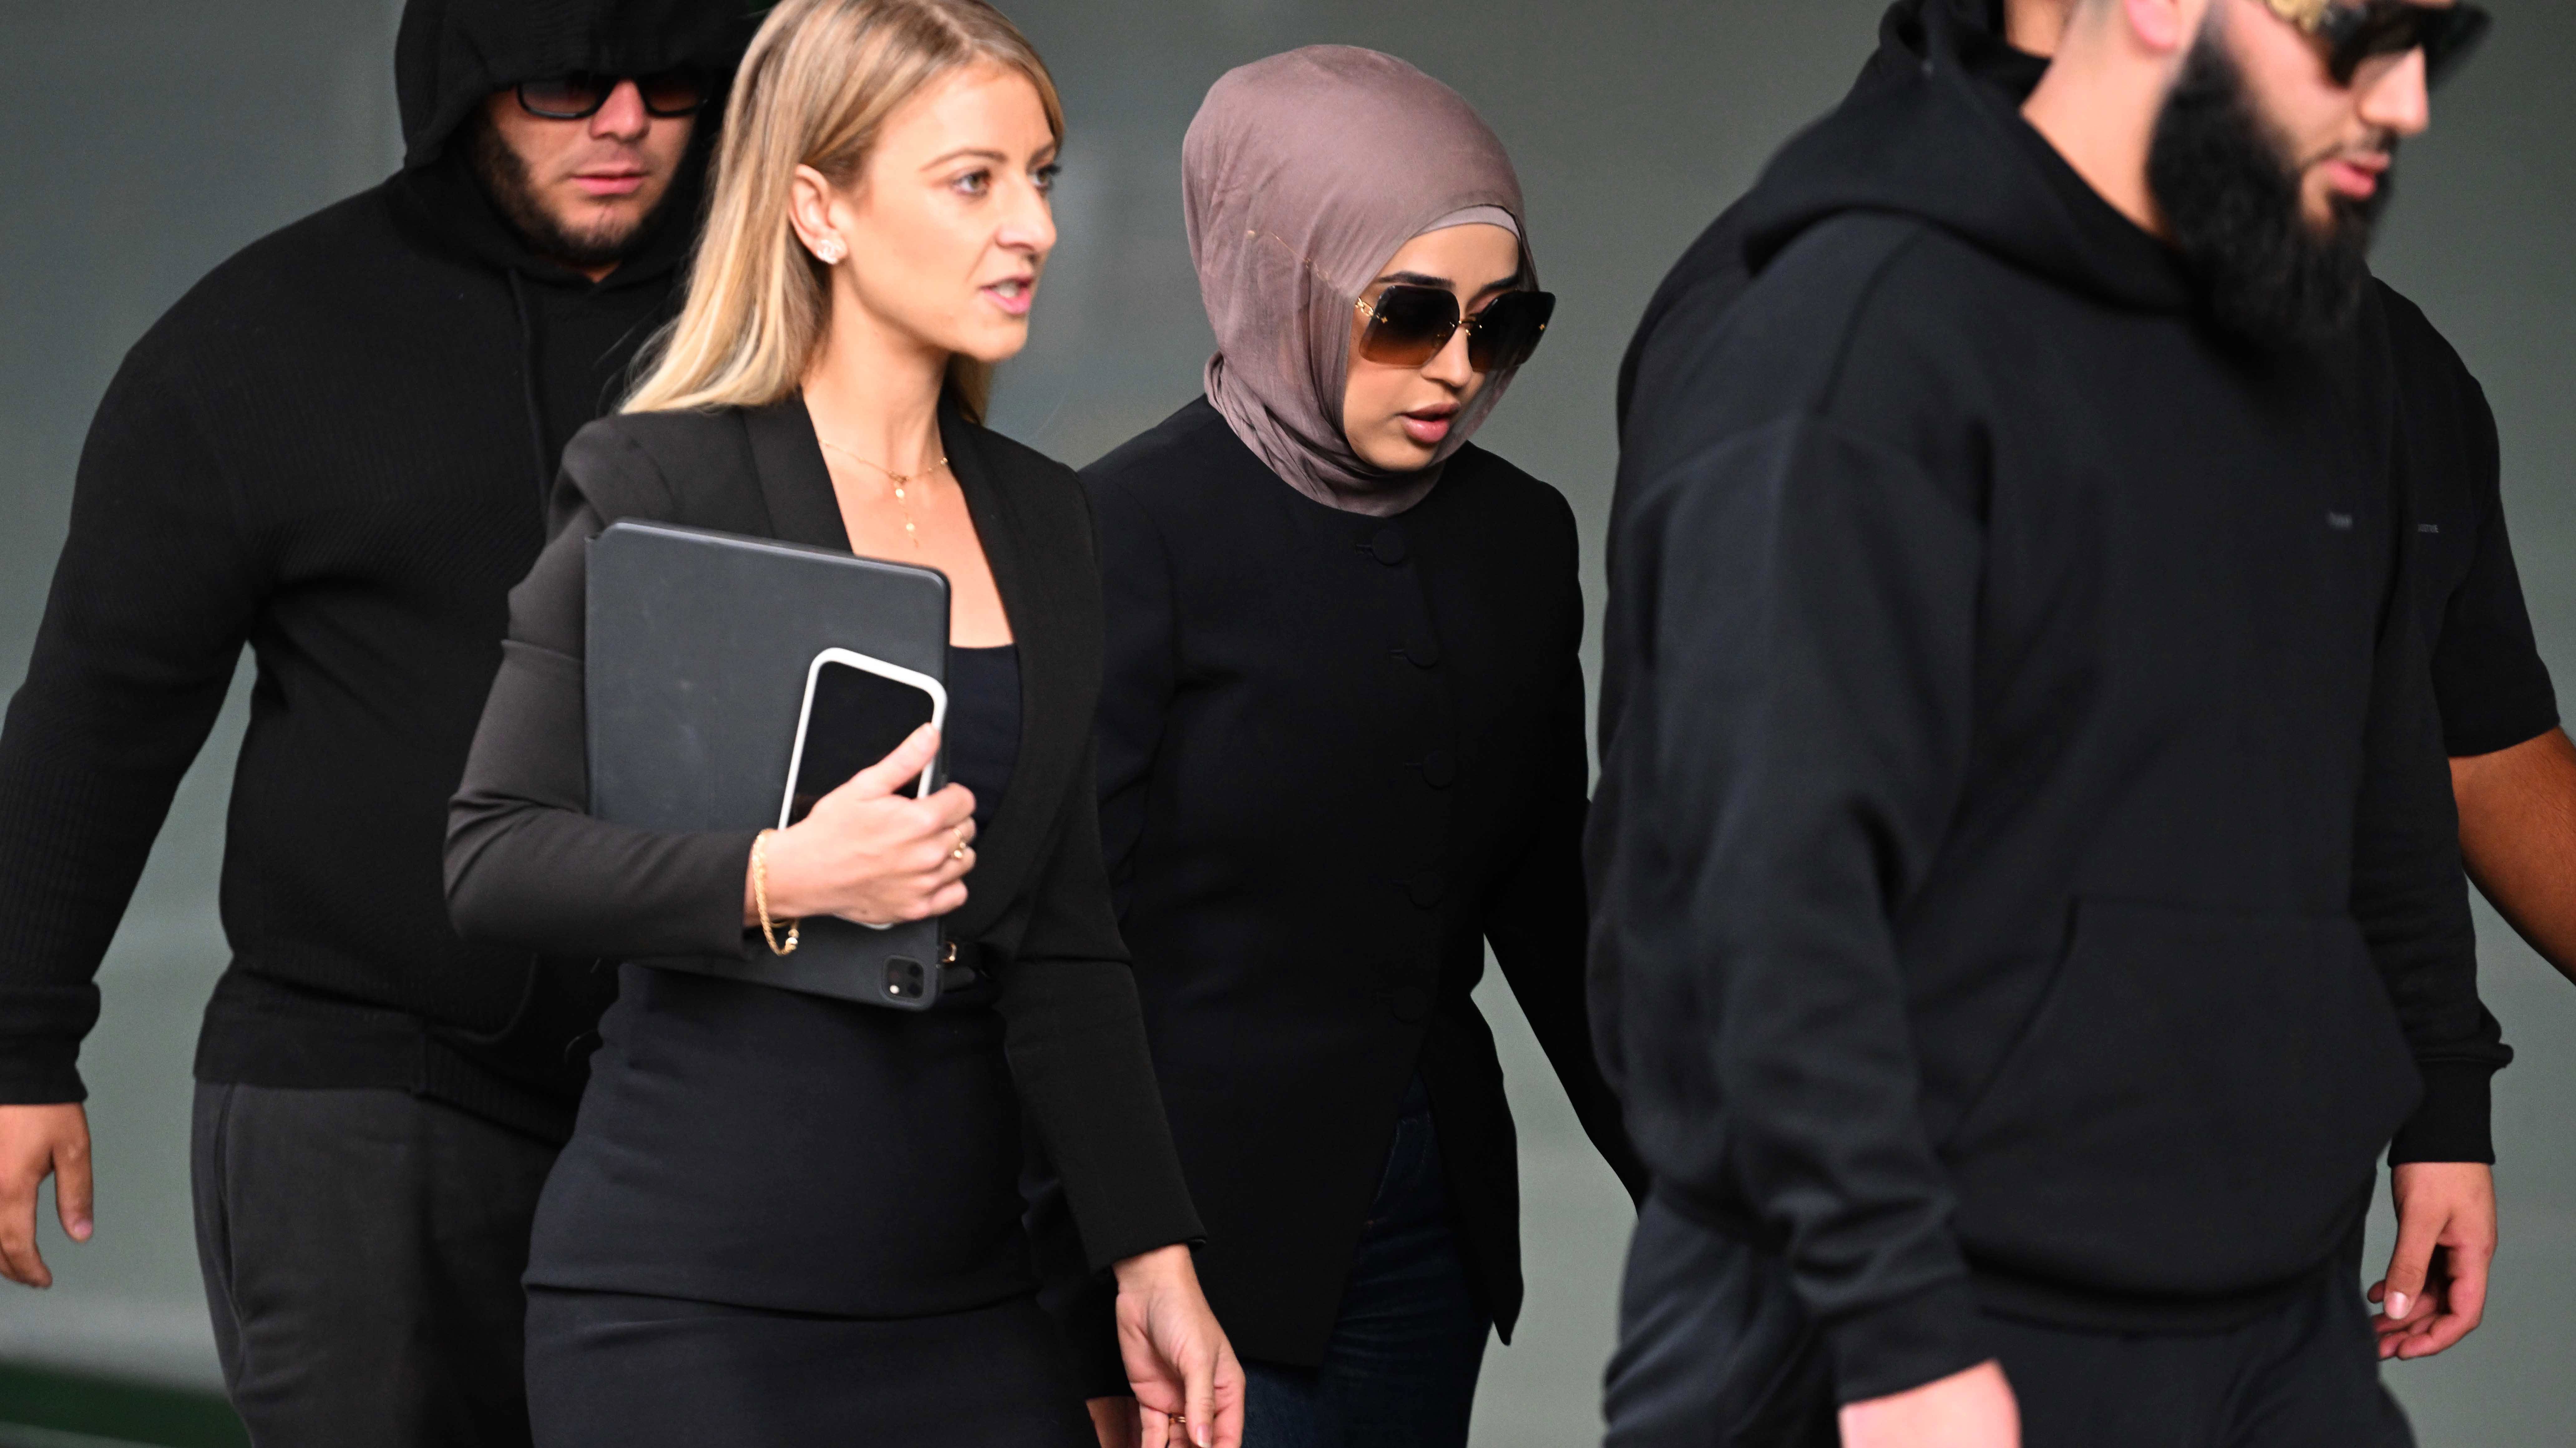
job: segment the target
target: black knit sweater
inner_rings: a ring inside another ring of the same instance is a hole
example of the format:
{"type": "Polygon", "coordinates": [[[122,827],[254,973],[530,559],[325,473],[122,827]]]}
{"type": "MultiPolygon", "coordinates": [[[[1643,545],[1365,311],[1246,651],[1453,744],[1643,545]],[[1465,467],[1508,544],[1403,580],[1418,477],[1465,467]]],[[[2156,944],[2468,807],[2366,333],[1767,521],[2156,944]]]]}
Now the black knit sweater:
{"type": "Polygon", "coordinates": [[[93,979],[178,782],[211,728],[245,642],[259,665],[230,810],[220,903],[233,961],[211,1000],[196,1066],[201,1079],[285,1086],[386,1086],[420,1091],[542,1136],[566,1132],[603,980],[584,962],[542,964],[526,952],[467,945],[449,925],[440,882],[445,812],[501,651],[506,595],[543,543],[543,498],[563,443],[612,399],[639,344],[668,313],[698,202],[707,128],[638,252],[600,284],[532,255],[500,219],[447,136],[480,96],[518,76],[591,65],[603,46],[632,62],[728,64],[740,30],[721,5],[414,3],[405,19],[399,70],[411,164],[393,179],[252,244],[201,281],[134,346],[101,403],[79,466],[71,523],[29,669],[0,733],[0,1103],[81,1100],[76,1054],[100,1007],[93,979]]]}

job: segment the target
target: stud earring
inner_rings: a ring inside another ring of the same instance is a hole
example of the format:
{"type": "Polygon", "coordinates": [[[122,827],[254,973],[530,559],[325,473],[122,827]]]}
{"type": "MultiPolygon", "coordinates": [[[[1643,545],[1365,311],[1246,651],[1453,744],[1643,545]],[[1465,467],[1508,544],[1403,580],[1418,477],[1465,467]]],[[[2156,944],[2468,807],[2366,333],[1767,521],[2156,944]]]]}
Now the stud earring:
{"type": "Polygon", "coordinates": [[[832,237],[826,237],[817,241],[814,246],[815,255],[827,266],[839,265],[845,255],[845,247],[839,239],[832,237]]]}

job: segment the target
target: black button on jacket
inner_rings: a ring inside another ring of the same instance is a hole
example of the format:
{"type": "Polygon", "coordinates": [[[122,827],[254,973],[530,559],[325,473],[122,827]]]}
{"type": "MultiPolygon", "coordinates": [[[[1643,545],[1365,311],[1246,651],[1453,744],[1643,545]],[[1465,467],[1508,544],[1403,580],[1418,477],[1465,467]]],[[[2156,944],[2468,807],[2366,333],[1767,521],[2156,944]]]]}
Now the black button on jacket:
{"type": "Polygon", "coordinates": [[[1560,495],[1488,453],[1465,448],[1426,500],[1393,519],[1345,513],[1310,501],[1270,473],[1203,399],[1084,471],[1101,532],[1109,653],[1100,714],[1101,824],[1164,1097],[1208,1236],[1199,1267],[1214,1307],[1244,1357],[1313,1364],[1326,1347],[1407,1083],[1418,1068],[1428,1085],[1464,1251],[1487,1304],[1507,1337],[1520,1303],[1515,1135],[1491,1035],[1472,999],[1488,940],[1596,1145],[1641,1186],[1588,1042],[1582,990],[1586,909],[1577,851],[1587,783],[1575,521],[1560,495]]]}

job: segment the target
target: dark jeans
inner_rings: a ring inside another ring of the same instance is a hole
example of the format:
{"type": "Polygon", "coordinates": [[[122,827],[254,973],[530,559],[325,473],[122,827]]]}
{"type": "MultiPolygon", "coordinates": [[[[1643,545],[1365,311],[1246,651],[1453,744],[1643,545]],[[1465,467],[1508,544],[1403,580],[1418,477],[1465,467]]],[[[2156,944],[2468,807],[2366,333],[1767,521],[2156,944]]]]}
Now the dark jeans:
{"type": "Polygon", "coordinates": [[[1463,1256],[1450,1226],[1440,1153],[1426,1094],[1418,1079],[1408,1090],[1380,1187],[1372,1205],[1324,1361],[1315,1369],[1249,1360],[1245,1448],[1463,1448],[1490,1320],[1475,1299],[1463,1256]]]}
{"type": "MultiPolygon", "coordinates": [[[[2355,1283],[2340,1259],[2309,1290],[2241,1327],[2200,1333],[2099,1332],[1986,1316],[1981,1330],[2017,1395],[2026,1448],[2413,1448],[2411,1429],[2378,1380],[2375,1337],[2355,1283]]],[[[1686,1220],[1659,1198],[1650,1198],[1637,1227],[1623,1288],[1620,1343],[1605,1377],[1609,1448],[1835,1448],[1839,1441],[1829,1357],[1778,1259],[1686,1220]]]]}
{"type": "Polygon", "coordinates": [[[552,1147],[440,1104],[387,1089],[286,1089],[200,1083],[194,1101],[191,1166],[199,1256],[228,1394],[258,1448],[517,1448],[530,1442],[521,1360],[525,1298],[520,1285],[536,1199],[555,1154],[552,1147]]]}

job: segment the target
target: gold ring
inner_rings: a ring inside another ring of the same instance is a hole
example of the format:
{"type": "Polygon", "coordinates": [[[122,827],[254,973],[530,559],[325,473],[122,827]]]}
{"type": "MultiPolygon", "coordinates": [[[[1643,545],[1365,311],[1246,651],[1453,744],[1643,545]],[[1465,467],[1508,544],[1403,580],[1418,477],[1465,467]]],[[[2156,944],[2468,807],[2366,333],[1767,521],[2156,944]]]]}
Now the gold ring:
{"type": "Polygon", "coordinates": [[[955,833],[955,844],[949,856],[954,860],[961,860],[966,856],[968,845],[963,831],[960,827],[955,833]]]}

